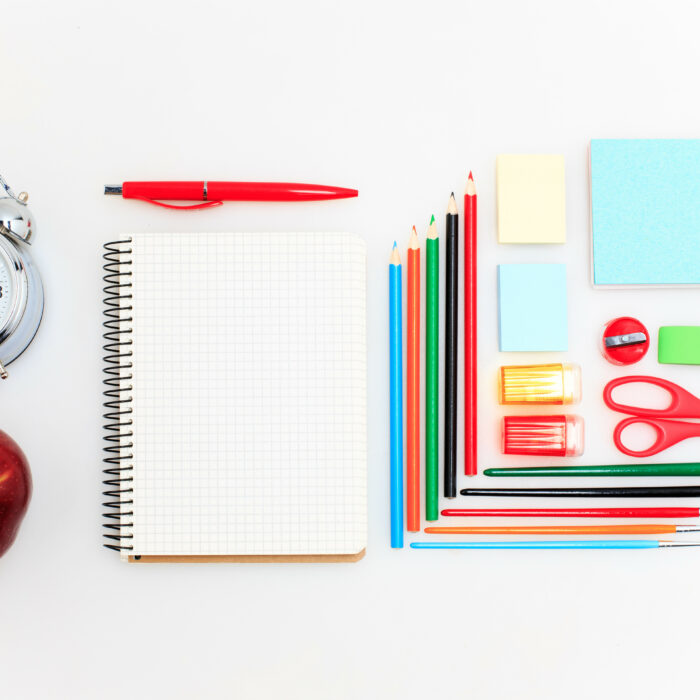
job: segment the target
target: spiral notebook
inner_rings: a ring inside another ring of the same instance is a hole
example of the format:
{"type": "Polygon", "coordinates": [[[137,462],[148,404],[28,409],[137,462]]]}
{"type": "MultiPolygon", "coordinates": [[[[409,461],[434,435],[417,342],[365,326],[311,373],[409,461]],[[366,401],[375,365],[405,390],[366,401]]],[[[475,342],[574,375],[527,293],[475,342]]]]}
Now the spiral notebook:
{"type": "Polygon", "coordinates": [[[366,375],[366,252],[363,240],[350,234],[170,234],[143,233],[105,245],[106,383],[106,543],[129,561],[355,561],[363,555],[367,540],[366,375]]]}

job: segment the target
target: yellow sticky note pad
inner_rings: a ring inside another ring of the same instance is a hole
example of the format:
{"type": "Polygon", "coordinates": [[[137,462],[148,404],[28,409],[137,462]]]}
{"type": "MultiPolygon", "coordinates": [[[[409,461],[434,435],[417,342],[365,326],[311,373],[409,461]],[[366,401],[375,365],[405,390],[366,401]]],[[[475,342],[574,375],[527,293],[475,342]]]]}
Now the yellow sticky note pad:
{"type": "Polygon", "coordinates": [[[507,154],[497,156],[498,243],[533,244],[566,243],[565,182],[565,164],[563,155],[540,155],[507,154]]]}

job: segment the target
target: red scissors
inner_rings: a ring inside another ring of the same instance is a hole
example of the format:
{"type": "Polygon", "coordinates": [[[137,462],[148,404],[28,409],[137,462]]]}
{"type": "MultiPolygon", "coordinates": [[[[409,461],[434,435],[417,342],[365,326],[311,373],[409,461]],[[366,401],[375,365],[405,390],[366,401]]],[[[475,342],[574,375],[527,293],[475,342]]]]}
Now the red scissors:
{"type": "Polygon", "coordinates": [[[627,376],[612,380],[604,388],[603,397],[607,406],[615,411],[633,416],[623,420],[616,426],[613,436],[615,445],[622,453],[635,457],[646,457],[654,455],[688,438],[700,436],[700,423],[672,420],[672,418],[681,418],[700,419],[700,399],[676,384],[664,379],[648,376],[627,376]],[[638,407],[617,403],[612,398],[612,391],[619,386],[635,383],[656,385],[669,393],[671,400],[668,406],[662,409],[638,407]],[[635,424],[646,424],[654,430],[657,436],[655,442],[645,450],[634,451],[624,445],[621,438],[622,432],[628,427],[635,424]]]}

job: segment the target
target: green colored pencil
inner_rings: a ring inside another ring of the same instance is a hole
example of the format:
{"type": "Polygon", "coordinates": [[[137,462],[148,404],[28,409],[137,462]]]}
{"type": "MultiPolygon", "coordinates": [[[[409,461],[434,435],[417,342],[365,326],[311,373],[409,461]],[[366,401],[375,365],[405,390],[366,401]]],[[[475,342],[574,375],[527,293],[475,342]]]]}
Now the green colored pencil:
{"type": "Polygon", "coordinates": [[[425,428],[426,462],[425,477],[426,521],[438,521],[438,474],[439,470],[438,429],[439,407],[439,260],[439,243],[437,227],[433,215],[428,231],[426,245],[426,273],[427,277],[426,292],[426,395],[425,428]]]}
{"type": "Polygon", "coordinates": [[[501,468],[491,468],[484,471],[485,476],[498,477],[529,477],[533,476],[546,477],[632,476],[700,476],[700,463],[678,463],[650,464],[627,464],[584,466],[501,468]]]}

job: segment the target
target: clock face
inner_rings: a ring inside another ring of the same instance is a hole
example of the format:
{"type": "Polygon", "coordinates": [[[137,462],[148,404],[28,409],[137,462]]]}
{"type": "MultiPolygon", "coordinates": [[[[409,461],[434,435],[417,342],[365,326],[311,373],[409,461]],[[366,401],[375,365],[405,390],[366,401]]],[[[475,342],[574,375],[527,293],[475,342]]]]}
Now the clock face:
{"type": "Polygon", "coordinates": [[[10,263],[4,255],[0,255],[0,328],[3,328],[7,322],[12,305],[14,294],[13,276],[10,267],[10,263]]]}

